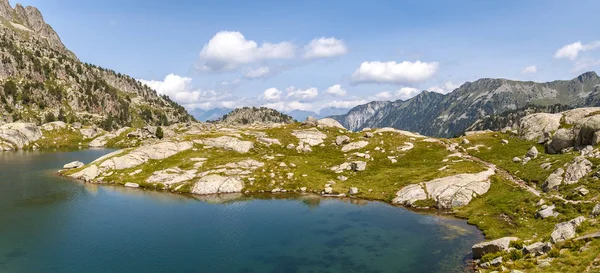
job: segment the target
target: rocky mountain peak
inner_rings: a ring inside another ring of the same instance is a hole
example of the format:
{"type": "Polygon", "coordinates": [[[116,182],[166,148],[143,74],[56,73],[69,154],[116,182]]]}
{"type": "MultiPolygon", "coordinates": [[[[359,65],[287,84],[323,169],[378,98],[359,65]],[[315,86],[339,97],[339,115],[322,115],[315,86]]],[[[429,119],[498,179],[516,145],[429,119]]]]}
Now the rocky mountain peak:
{"type": "Polygon", "coordinates": [[[600,77],[593,71],[588,71],[590,72],[586,72],[577,77],[577,79],[581,82],[595,81],[600,80],[600,77]]]}

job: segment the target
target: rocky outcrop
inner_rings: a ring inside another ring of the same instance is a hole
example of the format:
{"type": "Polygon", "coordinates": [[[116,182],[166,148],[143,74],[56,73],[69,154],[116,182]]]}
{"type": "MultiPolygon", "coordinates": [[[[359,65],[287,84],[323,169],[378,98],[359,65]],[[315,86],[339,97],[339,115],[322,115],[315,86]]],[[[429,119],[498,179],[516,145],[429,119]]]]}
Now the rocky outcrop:
{"type": "Polygon", "coordinates": [[[337,121],[333,119],[329,118],[324,118],[317,121],[317,126],[319,126],[327,128],[336,128],[344,130],[346,130],[346,128],[341,124],[337,121]]]}
{"type": "Polygon", "coordinates": [[[528,254],[535,256],[539,256],[549,252],[552,248],[552,246],[549,242],[545,243],[541,242],[538,242],[528,245],[523,248],[523,254],[527,255],[528,254]]]}
{"type": "Polygon", "coordinates": [[[222,137],[204,139],[198,140],[194,140],[194,143],[220,148],[228,150],[232,150],[239,153],[246,153],[255,147],[254,146],[253,142],[240,140],[240,139],[228,136],[220,136],[222,137]]]}
{"type": "Polygon", "coordinates": [[[560,114],[536,113],[523,117],[520,121],[519,132],[519,136],[524,139],[531,141],[535,140],[538,141],[545,142],[545,136],[554,132],[559,128],[562,115],[560,114]]]}
{"type": "Polygon", "coordinates": [[[85,163],[78,161],[74,161],[63,165],[63,169],[74,169],[79,168],[85,165],[83,164],[85,163]]]}
{"type": "Polygon", "coordinates": [[[109,159],[101,163],[99,167],[103,170],[118,170],[130,168],[138,166],[150,160],[158,160],[163,159],[192,148],[192,142],[174,142],[166,141],[138,148],[129,153],[122,156],[117,156],[109,159]]]}
{"type": "Polygon", "coordinates": [[[311,146],[315,146],[323,143],[324,141],[327,137],[327,135],[314,128],[310,128],[312,129],[302,130],[296,130],[292,132],[292,135],[299,139],[302,142],[307,144],[311,146]]]}
{"type": "Polygon", "coordinates": [[[556,169],[553,173],[549,175],[542,187],[545,192],[558,189],[560,185],[565,184],[572,184],[576,183],[581,179],[587,175],[592,171],[592,164],[589,160],[582,156],[578,156],[570,162],[565,165],[565,169],[561,168],[556,169]]]}
{"type": "Polygon", "coordinates": [[[258,108],[254,107],[245,107],[236,109],[225,115],[217,121],[218,123],[232,125],[240,125],[263,124],[270,124],[275,123],[288,124],[296,121],[290,116],[279,112],[273,109],[262,107],[258,108]]]}
{"type": "Polygon", "coordinates": [[[175,184],[193,179],[196,175],[197,171],[195,170],[183,170],[177,167],[173,167],[175,168],[170,168],[154,172],[146,181],[148,183],[161,183],[168,186],[169,185],[175,184]]]}
{"type": "Polygon", "coordinates": [[[550,236],[553,243],[559,242],[573,238],[576,236],[576,228],[582,223],[586,220],[584,216],[580,216],[576,218],[569,221],[556,224],[553,231],[550,236]]]}
{"type": "MultiPolygon", "coordinates": [[[[92,140],[88,145],[91,148],[100,148],[105,146],[110,140],[121,136],[121,134],[122,134],[131,129],[130,127],[124,127],[117,130],[98,137],[92,140]]],[[[91,134],[94,132],[88,132],[87,133],[91,134]]],[[[93,134],[97,136],[97,132],[93,134]]]]}
{"type": "Polygon", "coordinates": [[[46,123],[40,126],[42,130],[49,131],[58,130],[63,129],[67,127],[67,125],[65,122],[61,121],[56,121],[52,122],[46,123]]]}
{"type": "Polygon", "coordinates": [[[356,141],[358,142],[354,142],[344,145],[341,149],[342,152],[348,152],[354,150],[361,149],[367,146],[370,143],[367,141],[356,141]]]}
{"type": "Polygon", "coordinates": [[[488,191],[490,187],[489,177],[495,173],[495,169],[491,168],[486,171],[474,174],[461,174],[432,180],[428,182],[406,186],[396,193],[396,197],[392,202],[396,204],[412,205],[419,200],[433,199],[436,203],[438,208],[445,209],[467,205],[471,201],[474,196],[482,195],[488,191]]]}
{"type": "Polygon", "coordinates": [[[235,177],[228,177],[217,175],[208,175],[199,179],[193,186],[190,193],[203,195],[207,194],[230,193],[234,193],[241,192],[244,186],[244,184],[239,178],[235,177]]]}
{"type": "Polygon", "coordinates": [[[11,123],[0,126],[0,150],[8,150],[21,149],[25,146],[41,138],[43,134],[37,125],[30,123],[24,123],[18,122],[16,123],[11,123]]]}
{"type": "Polygon", "coordinates": [[[510,242],[514,241],[519,239],[515,237],[504,237],[495,240],[484,242],[479,243],[472,246],[473,258],[476,259],[480,259],[484,255],[489,253],[493,253],[507,251],[509,250],[510,242]]]}
{"type": "Polygon", "coordinates": [[[100,175],[100,171],[98,167],[95,165],[91,165],[86,168],[78,172],[71,175],[70,176],[74,178],[82,180],[86,182],[90,182],[92,181],[100,175]]]}

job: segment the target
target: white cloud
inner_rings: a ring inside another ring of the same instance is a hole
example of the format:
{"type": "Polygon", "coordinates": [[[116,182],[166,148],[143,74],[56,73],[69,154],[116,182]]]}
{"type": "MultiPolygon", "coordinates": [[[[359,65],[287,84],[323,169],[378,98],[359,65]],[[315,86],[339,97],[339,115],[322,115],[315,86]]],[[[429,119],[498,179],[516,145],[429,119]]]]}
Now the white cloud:
{"type": "Polygon", "coordinates": [[[347,92],[346,90],[342,88],[340,84],[335,84],[327,89],[325,93],[332,96],[344,96],[348,93],[347,92]]]}
{"type": "Polygon", "coordinates": [[[396,96],[400,99],[405,100],[411,98],[415,96],[421,92],[419,89],[408,87],[404,87],[396,91],[396,96]]]}
{"type": "Polygon", "coordinates": [[[580,52],[591,50],[595,49],[600,47],[600,41],[594,41],[587,44],[583,44],[579,41],[574,43],[566,45],[561,48],[555,52],[554,57],[554,58],[559,59],[567,58],[571,60],[575,60],[578,56],[580,52]]]}
{"type": "Polygon", "coordinates": [[[245,77],[250,79],[254,79],[261,78],[268,76],[270,72],[270,68],[268,67],[258,67],[260,68],[252,69],[248,70],[245,74],[245,77]]]}
{"type": "Polygon", "coordinates": [[[171,99],[189,109],[201,108],[202,109],[208,109],[221,106],[225,100],[231,97],[230,93],[220,92],[213,90],[192,89],[190,85],[192,80],[191,78],[172,74],[168,74],[163,81],[153,80],[149,80],[139,79],[140,82],[157,91],[158,94],[169,96],[171,99]]]}
{"type": "Polygon", "coordinates": [[[435,92],[443,94],[447,94],[451,92],[457,88],[460,87],[461,84],[455,84],[453,83],[454,82],[448,81],[441,85],[433,86],[432,86],[427,89],[429,91],[435,92]]]}
{"type": "Polygon", "coordinates": [[[305,52],[303,57],[307,59],[324,58],[338,56],[346,54],[348,50],[345,44],[342,40],[337,39],[333,37],[325,38],[327,37],[323,37],[316,39],[314,39],[304,47],[305,52]]]}
{"type": "Polygon", "coordinates": [[[388,100],[386,101],[393,100],[391,101],[399,99],[404,100],[405,100],[413,97],[422,92],[418,89],[410,87],[404,87],[394,92],[387,91],[381,92],[371,97],[371,99],[376,100],[388,100]]]}
{"type": "Polygon", "coordinates": [[[282,95],[283,92],[275,88],[269,88],[263,92],[262,98],[268,101],[277,101],[281,99],[282,95]]]}
{"type": "Polygon", "coordinates": [[[215,34],[209,42],[205,44],[200,54],[200,58],[201,62],[198,68],[204,71],[229,71],[234,70],[241,65],[249,64],[259,61],[271,59],[288,59],[294,57],[295,53],[295,47],[291,42],[270,43],[266,42],[259,46],[255,41],[246,39],[240,32],[222,31],[215,34]]]}
{"type": "Polygon", "coordinates": [[[537,67],[534,65],[530,65],[532,66],[525,67],[521,72],[521,74],[530,74],[537,73],[537,67]]]}
{"type": "Polygon", "coordinates": [[[384,62],[375,61],[373,62],[363,62],[357,70],[352,74],[352,81],[356,83],[378,83],[401,84],[407,84],[425,81],[433,76],[436,72],[439,66],[437,62],[430,62],[430,63],[418,61],[414,62],[405,61],[400,63],[394,61],[384,62]]]}
{"type": "Polygon", "coordinates": [[[581,58],[576,61],[575,62],[573,71],[577,73],[581,72],[585,70],[593,69],[595,67],[600,66],[600,59],[588,58],[581,58]]]}
{"type": "Polygon", "coordinates": [[[354,100],[349,100],[333,101],[329,102],[324,105],[324,107],[328,107],[345,108],[352,108],[358,105],[365,104],[369,102],[369,101],[362,99],[358,99],[354,100]]]}
{"type": "Polygon", "coordinates": [[[304,102],[306,101],[310,101],[314,99],[318,96],[318,89],[313,87],[310,88],[305,90],[295,88],[293,86],[286,89],[288,93],[286,97],[286,98],[290,98],[304,102]]]}

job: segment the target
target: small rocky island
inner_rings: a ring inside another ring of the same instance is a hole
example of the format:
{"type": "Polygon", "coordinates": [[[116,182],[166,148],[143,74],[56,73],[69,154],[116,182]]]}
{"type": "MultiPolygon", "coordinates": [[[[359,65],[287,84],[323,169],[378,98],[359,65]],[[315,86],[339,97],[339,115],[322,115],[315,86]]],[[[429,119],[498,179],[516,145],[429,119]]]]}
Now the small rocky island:
{"type": "Polygon", "coordinates": [[[600,253],[600,229],[595,218],[600,212],[598,181],[599,177],[600,151],[596,147],[600,134],[600,108],[580,108],[556,114],[537,113],[525,116],[516,128],[505,128],[501,132],[483,131],[466,132],[462,137],[450,139],[433,138],[392,128],[364,129],[359,132],[348,131],[337,120],[309,118],[303,122],[269,122],[261,118],[254,120],[247,113],[238,115],[245,121],[205,123],[187,122],[160,127],[124,128],[110,132],[91,126],[53,122],[38,126],[26,123],[10,123],[0,127],[1,150],[24,149],[44,149],[54,147],[88,148],[103,147],[122,148],[88,163],[66,161],[61,174],[88,183],[118,184],[129,187],[185,194],[208,195],[235,193],[242,196],[260,193],[310,193],[324,196],[379,200],[420,210],[432,210],[462,218],[481,229],[489,240],[472,246],[474,266],[482,272],[574,272],[561,270],[576,264],[578,270],[596,270],[595,261],[600,253]]]}

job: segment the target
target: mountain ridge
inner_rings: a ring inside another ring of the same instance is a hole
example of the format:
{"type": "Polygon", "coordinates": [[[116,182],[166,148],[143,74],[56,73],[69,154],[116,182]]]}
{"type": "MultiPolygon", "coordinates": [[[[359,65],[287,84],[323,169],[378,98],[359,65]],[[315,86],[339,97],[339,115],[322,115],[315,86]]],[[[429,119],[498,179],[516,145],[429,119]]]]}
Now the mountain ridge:
{"type": "Polygon", "coordinates": [[[572,107],[593,106],[600,105],[600,78],[595,72],[591,71],[582,74],[570,80],[558,80],[540,83],[531,81],[520,81],[505,79],[484,78],[471,82],[466,82],[452,92],[445,95],[425,90],[409,100],[384,101],[376,101],[357,106],[344,115],[330,116],[351,130],[358,130],[368,127],[392,127],[432,136],[449,137],[457,135],[479,120],[492,115],[497,115],[510,110],[516,110],[532,105],[547,106],[561,103],[572,107]]]}
{"type": "Polygon", "coordinates": [[[18,121],[31,122],[38,124],[57,120],[99,125],[108,130],[126,126],[141,127],[145,125],[165,125],[177,122],[185,122],[193,119],[184,108],[165,96],[159,96],[157,92],[130,76],[91,64],[83,63],[69,50],[65,47],[57,33],[45,22],[41,13],[37,8],[30,6],[24,7],[18,3],[13,10],[7,0],[0,0],[0,124],[18,121]]]}

